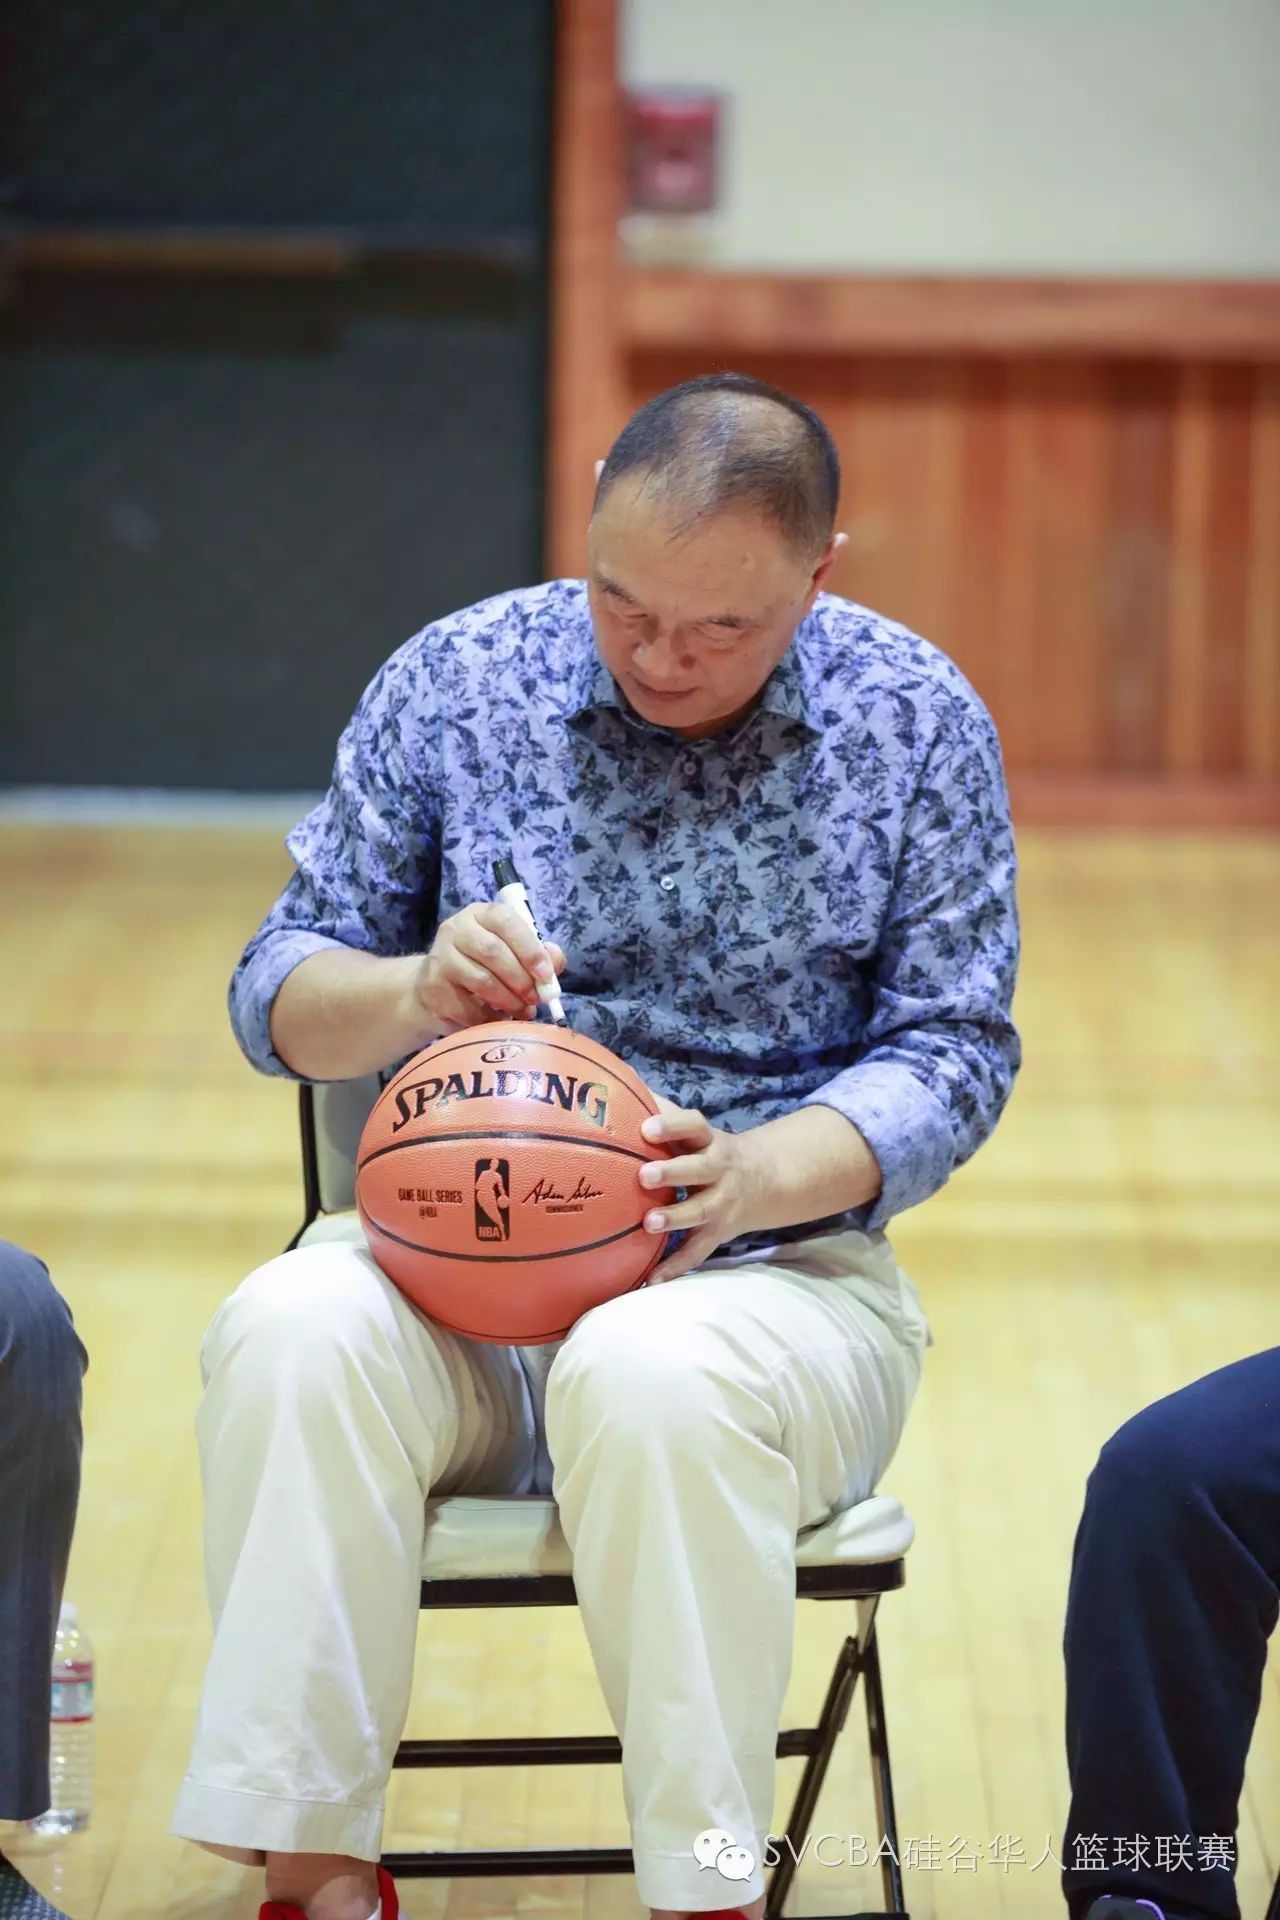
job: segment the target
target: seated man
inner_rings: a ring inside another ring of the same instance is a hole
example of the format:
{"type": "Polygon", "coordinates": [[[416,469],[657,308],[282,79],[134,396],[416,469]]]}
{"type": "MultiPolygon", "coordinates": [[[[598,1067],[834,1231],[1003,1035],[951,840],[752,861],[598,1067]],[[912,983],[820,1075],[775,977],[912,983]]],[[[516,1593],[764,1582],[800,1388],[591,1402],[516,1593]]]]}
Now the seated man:
{"type": "MultiPolygon", "coordinates": [[[[644,1218],[664,1250],[652,1285],[588,1312],[559,1344],[519,1351],[462,1339],[413,1310],[355,1239],[272,1259],[223,1305],[207,1337],[200,1428],[216,1636],[175,1832],[264,1860],[274,1912],[327,1920],[391,1919],[395,1890],[377,1875],[386,1781],[409,1702],[426,1494],[553,1492],[572,1551],[582,1618],[622,1750],[639,1897],[660,1914],[717,1908],[691,1843],[707,1827],[726,1830],[761,1857],[772,1811],[775,1738],[791,1661],[796,1533],[871,1495],[894,1453],[919,1377],[929,1328],[883,1234],[890,1217],[928,1197],[985,1140],[1008,1097],[1020,1054],[1009,1011],[1016,969],[1015,859],[997,740],[985,709],[953,664],[919,637],[821,590],[836,556],[837,455],[818,416],[776,389],[725,374],[660,394],[632,419],[602,465],[590,535],[590,576],[506,594],[428,627],[378,673],[341,741],[330,793],[288,841],[298,869],[244,954],[230,996],[240,1044],[259,1069],[320,1080],[366,1075],[468,1025],[529,1012],[554,961],[568,1023],[622,1054],[668,1104],[645,1128],[678,1156],[639,1170],[642,1187],[677,1180],[689,1197],[644,1218]],[[510,856],[556,945],[549,957],[518,912],[491,899],[493,861],[510,856]]],[[[764,1885],[759,1865],[740,1898],[757,1915],[764,1885]]]]}
{"type": "MultiPolygon", "coordinates": [[[[50,1804],[50,1681],[54,1640],[78,1504],[82,1442],[82,1378],[88,1361],[68,1310],[37,1257],[0,1240],[0,1820],[21,1821],[45,1812],[50,1804]]],[[[49,1920],[57,1914],[0,1853],[0,1913],[7,1920],[49,1920]]]]}
{"type": "Polygon", "coordinates": [[[1090,1479],[1074,1552],[1065,1637],[1068,1757],[1072,1794],[1062,1882],[1074,1920],[1240,1920],[1234,1886],[1238,1805],[1280,1593],[1280,1347],[1216,1371],[1137,1414],[1106,1444],[1090,1479]]]}

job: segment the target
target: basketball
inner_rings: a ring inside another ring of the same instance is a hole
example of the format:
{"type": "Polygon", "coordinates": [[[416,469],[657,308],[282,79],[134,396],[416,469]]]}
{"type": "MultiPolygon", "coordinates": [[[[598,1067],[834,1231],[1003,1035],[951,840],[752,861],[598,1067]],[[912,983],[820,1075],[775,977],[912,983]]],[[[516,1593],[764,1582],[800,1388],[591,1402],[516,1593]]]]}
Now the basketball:
{"type": "Polygon", "coordinates": [[[645,1283],[661,1255],[666,1239],[643,1230],[645,1212],[674,1199],[668,1189],[642,1189],[636,1176],[642,1163],[670,1156],[667,1147],[642,1139],[641,1123],[659,1110],[652,1094],[628,1066],[596,1041],[563,1028],[505,1019],[441,1039],[413,1058],[383,1090],[364,1127],[357,1158],[356,1205],[371,1251],[383,1271],[428,1317],[466,1336],[498,1344],[537,1344],[558,1339],[590,1308],[645,1283]]]}

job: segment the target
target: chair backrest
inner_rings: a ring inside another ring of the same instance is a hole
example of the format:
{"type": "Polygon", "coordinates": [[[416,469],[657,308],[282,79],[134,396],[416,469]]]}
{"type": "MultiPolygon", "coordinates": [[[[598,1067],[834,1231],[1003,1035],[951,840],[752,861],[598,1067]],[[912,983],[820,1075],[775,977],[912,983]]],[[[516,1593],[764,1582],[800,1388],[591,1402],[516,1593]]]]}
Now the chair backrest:
{"type": "Polygon", "coordinates": [[[357,1079],[302,1087],[301,1092],[301,1127],[304,1183],[308,1217],[348,1209],[354,1205],[354,1180],[357,1149],[364,1123],[385,1082],[382,1075],[370,1075],[357,1079]]]}

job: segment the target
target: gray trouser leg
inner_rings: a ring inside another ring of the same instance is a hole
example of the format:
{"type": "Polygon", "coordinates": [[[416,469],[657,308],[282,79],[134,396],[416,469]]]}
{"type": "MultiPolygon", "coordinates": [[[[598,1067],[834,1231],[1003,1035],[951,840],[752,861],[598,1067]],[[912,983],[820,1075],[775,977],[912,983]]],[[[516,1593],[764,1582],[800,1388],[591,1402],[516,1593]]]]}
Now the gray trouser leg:
{"type": "Polygon", "coordinates": [[[0,1819],[28,1819],[49,1806],[49,1690],[53,1640],[73,1533],[80,1484],[82,1376],[88,1361],[69,1312],[39,1259],[0,1240],[0,1819]]]}

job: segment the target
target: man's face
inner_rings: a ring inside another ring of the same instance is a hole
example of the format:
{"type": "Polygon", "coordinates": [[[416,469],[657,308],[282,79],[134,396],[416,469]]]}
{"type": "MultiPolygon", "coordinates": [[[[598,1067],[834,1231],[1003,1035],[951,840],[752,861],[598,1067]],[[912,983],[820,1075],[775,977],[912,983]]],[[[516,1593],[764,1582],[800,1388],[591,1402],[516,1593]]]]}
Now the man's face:
{"type": "Polygon", "coordinates": [[[638,480],[627,475],[612,486],[591,523],[588,544],[588,592],[595,637],[600,655],[635,709],[648,720],[690,738],[715,732],[745,714],[787,649],[796,628],[811,607],[836,555],[835,541],[817,561],[808,563],[789,551],[774,528],[754,515],[729,512],[704,521],[686,535],[644,494],[638,480]]]}

